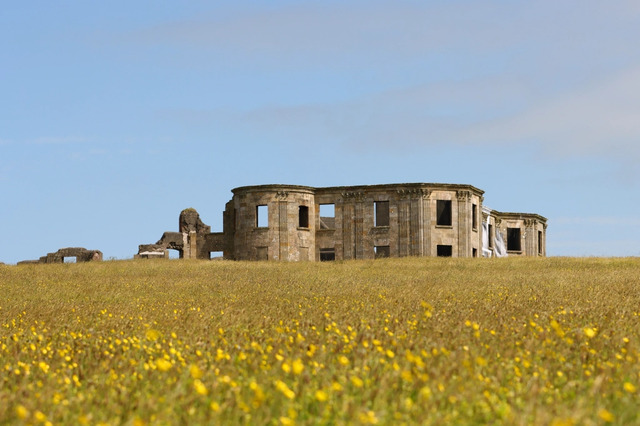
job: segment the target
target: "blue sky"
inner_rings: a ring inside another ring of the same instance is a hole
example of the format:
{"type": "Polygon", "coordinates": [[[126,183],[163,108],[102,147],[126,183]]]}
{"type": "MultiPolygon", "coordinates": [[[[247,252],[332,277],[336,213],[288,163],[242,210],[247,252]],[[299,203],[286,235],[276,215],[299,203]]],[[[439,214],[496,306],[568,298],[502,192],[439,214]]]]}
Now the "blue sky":
{"type": "Polygon", "coordinates": [[[36,258],[63,247],[80,246],[103,251],[105,258],[130,258],[139,244],[157,241],[165,230],[176,230],[180,210],[194,206],[214,231],[222,231],[222,211],[235,186],[282,183],[318,186],[412,182],[467,183],[485,190],[485,204],[497,210],[539,213],[549,219],[547,250],[550,256],[640,256],[640,48],[640,6],[637,1],[316,1],[192,2],[122,1],[96,2],[57,0],[5,2],[0,11],[0,261],[7,263],[36,258]]]}

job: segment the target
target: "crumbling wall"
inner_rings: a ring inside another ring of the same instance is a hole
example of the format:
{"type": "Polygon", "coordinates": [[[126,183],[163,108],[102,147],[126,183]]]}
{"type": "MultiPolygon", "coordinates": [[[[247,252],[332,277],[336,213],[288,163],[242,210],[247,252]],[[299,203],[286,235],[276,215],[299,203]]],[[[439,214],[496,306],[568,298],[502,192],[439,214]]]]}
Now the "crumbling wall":
{"type": "Polygon", "coordinates": [[[65,258],[75,257],[76,262],[103,261],[103,255],[101,251],[97,250],[89,250],[79,247],[71,247],[69,248],[63,248],[57,251],[41,257],[37,260],[26,260],[17,263],[20,264],[30,264],[39,263],[43,264],[58,263],[64,263],[65,258]]]}
{"type": "Polygon", "coordinates": [[[163,233],[161,239],[154,244],[145,244],[139,245],[138,254],[133,257],[138,258],[168,258],[167,250],[177,250],[180,254],[180,258],[191,259],[209,259],[209,253],[212,251],[224,251],[224,238],[222,233],[211,233],[211,227],[207,225],[201,220],[198,212],[192,208],[187,208],[180,213],[178,226],[179,232],[168,231],[163,233]]]}

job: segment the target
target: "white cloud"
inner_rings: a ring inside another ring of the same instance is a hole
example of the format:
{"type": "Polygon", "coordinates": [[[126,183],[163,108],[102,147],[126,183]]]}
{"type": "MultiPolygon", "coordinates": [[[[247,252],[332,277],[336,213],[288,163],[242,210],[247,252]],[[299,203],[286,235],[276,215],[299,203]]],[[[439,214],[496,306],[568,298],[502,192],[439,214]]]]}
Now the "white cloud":
{"type": "Polygon", "coordinates": [[[318,73],[337,63],[355,69],[392,69],[401,74],[414,66],[426,76],[417,84],[400,87],[397,81],[382,87],[394,88],[335,103],[315,103],[310,98],[295,106],[270,99],[271,104],[245,112],[217,110],[187,110],[166,112],[183,120],[213,121],[218,124],[253,129],[256,133],[276,135],[279,140],[297,139],[340,142],[346,148],[370,146],[392,149],[434,146],[530,147],[550,158],[597,156],[627,163],[640,160],[640,54],[636,40],[640,37],[639,10],[633,1],[604,5],[596,0],[560,2],[458,2],[426,3],[388,2],[316,3],[231,13],[222,16],[166,23],[130,35],[131,39],[145,43],[175,45],[185,50],[192,49],[199,53],[223,52],[215,63],[222,67],[240,57],[257,62],[256,67],[274,64],[286,69],[293,63],[306,65],[318,73]]]}
{"type": "Polygon", "coordinates": [[[214,8],[209,14],[188,19],[161,23],[129,33],[122,39],[132,44],[177,46],[181,60],[201,58],[204,53],[218,52],[223,54],[216,66],[235,62],[240,58],[260,63],[286,67],[292,64],[328,68],[338,65],[353,67],[388,66],[387,61],[416,61],[432,55],[459,56],[477,55],[476,60],[481,60],[484,54],[509,53],[505,67],[525,63],[533,73],[547,68],[568,71],[578,64],[573,60],[588,61],[598,68],[612,56],[638,56],[635,40],[637,33],[637,7],[631,3],[605,5],[595,0],[558,2],[541,0],[537,2],[470,1],[454,2],[361,1],[343,2],[312,2],[245,9],[214,8]],[[189,48],[197,52],[189,56],[189,48]]]}
{"type": "Polygon", "coordinates": [[[53,145],[75,144],[88,142],[88,139],[80,137],[52,137],[46,136],[48,137],[40,137],[30,140],[29,142],[34,144],[53,145]]]}
{"type": "MultiPolygon", "coordinates": [[[[166,23],[131,34],[129,39],[150,43],[163,43],[195,46],[208,49],[218,49],[253,55],[266,53],[270,55],[289,54],[301,55],[312,54],[362,53],[372,48],[380,51],[413,54],[420,51],[472,44],[477,48],[499,45],[512,44],[512,40],[496,36],[499,29],[509,28],[514,32],[517,28],[515,24],[496,17],[492,8],[461,4],[443,6],[432,6],[398,2],[356,2],[349,4],[327,4],[309,3],[277,8],[256,9],[218,16],[203,17],[166,23]],[[471,34],[478,36],[472,40],[468,39],[471,34]]],[[[514,10],[513,6],[504,5],[500,8],[514,10]]]]}
{"type": "Polygon", "coordinates": [[[192,116],[204,120],[227,121],[237,126],[249,126],[260,132],[294,135],[312,140],[337,140],[348,146],[373,146],[392,149],[455,144],[492,147],[528,145],[553,158],[591,156],[629,160],[640,159],[640,87],[640,66],[619,75],[610,76],[603,81],[551,98],[541,97],[517,82],[497,79],[487,79],[458,83],[414,87],[380,93],[337,104],[321,105],[274,106],[256,109],[246,113],[212,112],[191,112],[192,116]]]}
{"type": "Polygon", "coordinates": [[[640,154],[640,77],[640,66],[619,75],[614,75],[589,87],[581,88],[554,98],[540,100],[526,110],[509,116],[479,123],[461,132],[452,135],[452,139],[470,142],[478,140],[519,143],[517,142],[532,143],[541,147],[546,153],[559,156],[602,155],[606,157],[620,157],[628,159],[637,159],[640,154]]]}
{"type": "Polygon", "coordinates": [[[612,227],[621,227],[625,228],[631,226],[640,226],[640,218],[631,216],[588,216],[586,217],[558,217],[553,219],[553,224],[558,226],[573,225],[580,226],[584,225],[612,227]]]}

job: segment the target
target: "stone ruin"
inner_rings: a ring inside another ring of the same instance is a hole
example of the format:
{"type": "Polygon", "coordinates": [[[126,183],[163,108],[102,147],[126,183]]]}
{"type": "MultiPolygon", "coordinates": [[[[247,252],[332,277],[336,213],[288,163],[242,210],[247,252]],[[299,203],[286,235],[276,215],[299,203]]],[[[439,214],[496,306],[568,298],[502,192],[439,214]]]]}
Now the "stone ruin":
{"type": "Polygon", "coordinates": [[[189,208],[180,213],[179,232],[166,232],[156,244],[140,245],[136,258],[168,258],[168,250],[177,250],[183,259],[210,259],[222,252],[222,259],[238,260],[321,261],[413,256],[461,257],[546,256],[547,218],[533,213],[499,212],[484,205],[484,191],[471,185],[438,183],[402,183],[392,184],[325,187],[274,184],[239,187],[232,190],[233,197],[225,206],[223,214],[223,232],[213,233],[200,219],[196,210],[189,208]]]}
{"type": "Polygon", "coordinates": [[[102,261],[103,259],[103,255],[101,251],[97,250],[89,250],[79,247],[72,247],[68,248],[63,248],[57,251],[41,257],[37,260],[27,260],[18,262],[18,265],[25,264],[41,264],[64,263],[64,259],[74,257],[79,264],[79,262],[102,261]]]}
{"type": "Polygon", "coordinates": [[[192,208],[187,208],[180,213],[179,220],[179,232],[168,231],[163,233],[161,239],[154,244],[145,244],[139,245],[138,253],[133,257],[146,259],[155,258],[169,258],[169,254],[168,250],[177,250],[180,258],[189,259],[210,259],[210,252],[222,251],[224,244],[224,233],[211,233],[211,227],[202,222],[198,212],[192,208]]]}

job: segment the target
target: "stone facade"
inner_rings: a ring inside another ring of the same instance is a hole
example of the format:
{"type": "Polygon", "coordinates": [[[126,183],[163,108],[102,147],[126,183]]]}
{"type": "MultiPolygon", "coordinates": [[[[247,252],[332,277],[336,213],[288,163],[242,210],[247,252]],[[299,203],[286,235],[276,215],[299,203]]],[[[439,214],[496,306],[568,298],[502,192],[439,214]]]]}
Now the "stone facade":
{"type": "Polygon", "coordinates": [[[502,213],[482,206],[484,191],[469,185],[418,183],[316,188],[293,185],[266,185],[239,187],[232,190],[233,198],[225,205],[223,233],[211,233],[194,209],[186,209],[180,214],[179,232],[166,232],[156,244],[140,245],[137,257],[168,257],[167,249],[178,250],[181,258],[210,259],[212,252],[223,252],[223,258],[233,260],[263,260],[308,261],[359,259],[372,259],[382,257],[427,256],[472,257],[502,255],[545,256],[547,219],[537,214],[517,213],[502,213]],[[496,238],[506,244],[494,247],[496,238]],[[491,238],[483,239],[483,231],[491,238]]]}
{"type": "Polygon", "coordinates": [[[76,262],[103,261],[103,255],[101,251],[97,250],[89,250],[79,247],[71,247],[69,248],[63,248],[57,251],[41,257],[37,260],[26,260],[17,263],[20,264],[35,264],[42,263],[46,264],[53,263],[64,263],[65,258],[75,258],[76,262]]]}
{"type": "Polygon", "coordinates": [[[412,183],[400,184],[318,188],[290,185],[265,185],[233,188],[233,199],[227,204],[224,216],[225,258],[239,260],[271,260],[306,261],[356,259],[372,259],[378,257],[427,256],[475,257],[492,254],[492,249],[483,250],[482,221],[488,222],[492,241],[498,231],[508,244],[508,255],[545,256],[547,219],[537,214],[517,213],[503,213],[482,207],[484,191],[469,185],[412,183]],[[323,216],[322,210],[332,214],[323,216]]]}
{"type": "Polygon", "coordinates": [[[191,259],[209,259],[211,252],[223,251],[224,241],[224,235],[221,233],[211,233],[211,227],[203,223],[197,211],[193,208],[189,208],[184,210],[180,213],[178,227],[180,232],[165,231],[160,240],[154,244],[145,244],[139,245],[138,254],[134,255],[134,258],[169,258],[169,254],[168,250],[177,250],[180,258],[191,259]]]}

